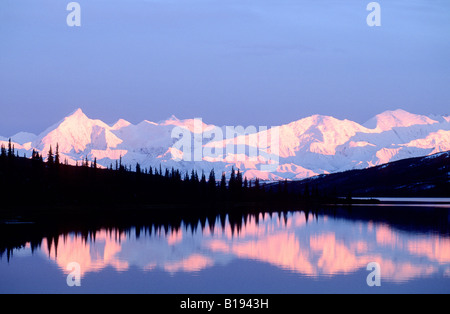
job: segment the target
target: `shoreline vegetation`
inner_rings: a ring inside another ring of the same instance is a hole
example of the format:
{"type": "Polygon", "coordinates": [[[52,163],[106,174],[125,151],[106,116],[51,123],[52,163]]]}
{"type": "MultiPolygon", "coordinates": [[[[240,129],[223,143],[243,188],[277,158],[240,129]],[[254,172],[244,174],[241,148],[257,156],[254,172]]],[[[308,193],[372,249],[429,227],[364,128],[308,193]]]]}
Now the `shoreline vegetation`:
{"type": "Polygon", "coordinates": [[[201,214],[209,212],[240,211],[245,212],[244,208],[298,207],[331,204],[339,205],[360,203],[367,204],[379,203],[377,200],[353,200],[349,194],[346,198],[339,198],[330,191],[322,191],[315,187],[307,186],[299,192],[289,191],[288,181],[279,182],[276,187],[263,184],[258,180],[246,180],[240,171],[233,168],[228,179],[223,172],[219,181],[214,170],[207,174],[202,172],[181,173],[178,169],[148,168],[144,169],[138,164],[133,168],[122,164],[121,159],[106,169],[99,168],[95,159],[92,163],[86,158],[82,164],[73,166],[61,161],[57,145],[55,153],[51,147],[46,162],[38,152],[33,151],[31,158],[19,157],[10,142],[7,148],[2,146],[0,156],[0,216],[27,215],[36,218],[40,215],[54,215],[69,216],[76,213],[81,214],[92,215],[96,212],[103,214],[141,212],[149,211],[153,215],[162,215],[163,210],[177,215],[179,211],[197,212],[201,214]]]}
{"type": "MultiPolygon", "coordinates": [[[[213,168],[209,173],[193,171],[185,174],[176,169],[163,169],[161,165],[157,167],[143,168],[137,163],[133,169],[127,165],[123,165],[121,158],[106,169],[98,167],[96,158],[91,162],[86,158],[81,164],[71,165],[61,160],[58,144],[54,153],[51,146],[46,160],[36,151],[32,151],[32,158],[19,157],[10,140],[7,148],[2,145],[0,153],[0,219],[17,216],[25,216],[37,219],[52,216],[69,217],[75,215],[93,216],[118,214],[163,216],[168,215],[189,214],[204,215],[210,213],[238,212],[245,213],[256,209],[269,211],[281,208],[314,208],[318,206],[327,206],[389,204],[399,204],[394,201],[381,201],[376,198],[352,196],[353,192],[362,186],[364,177],[372,182],[384,182],[376,178],[377,173],[386,181],[396,174],[395,169],[407,168],[412,163],[407,161],[395,162],[397,168],[383,166],[362,170],[357,170],[291,182],[286,180],[275,183],[262,183],[258,180],[247,180],[239,170],[232,169],[229,177],[222,173],[219,180],[213,168]],[[352,183],[351,179],[360,184],[352,183]]],[[[445,158],[431,158],[439,161],[438,167],[447,168],[445,158]]],[[[432,169],[428,167],[421,172],[431,173],[432,169]]]]}

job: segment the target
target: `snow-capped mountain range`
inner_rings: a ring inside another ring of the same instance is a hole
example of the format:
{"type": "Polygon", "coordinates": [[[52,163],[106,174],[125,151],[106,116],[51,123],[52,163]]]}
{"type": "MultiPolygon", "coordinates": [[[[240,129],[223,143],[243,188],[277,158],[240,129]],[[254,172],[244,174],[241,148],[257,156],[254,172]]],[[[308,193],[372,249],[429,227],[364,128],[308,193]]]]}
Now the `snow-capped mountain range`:
{"type": "MultiPolygon", "coordinates": [[[[145,120],[136,126],[122,119],[111,125],[87,117],[80,108],[70,115],[38,135],[25,132],[21,132],[11,137],[13,144],[20,155],[30,156],[33,149],[40,151],[45,158],[51,146],[55,148],[58,143],[61,159],[73,164],[87,157],[92,161],[96,158],[99,165],[108,167],[121,157],[124,164],[135,166],[138,162],[142,168],[151,167],[175,168],[189,172],[194,169],[208,173],[214,167],[216,174],[231,171],[232,166],[241,170],[248,179],[259,178],[263,180],[300,179],[316,175],[369,167],[407,158],[427,155],[450,150],[450,116],[429,116],[413,114],[403,110],[387,111],[376,116],[362,125],[349,120],[341,120],[328,116],[316,115],[265,130],[257,129],[251,134],[236,135],[231,138],[222,139],[210,136],[211,130],[220,129],[225,134],[225,127],[217,127],[194,119],[180,120],[173,116],[166,120],[156,123],[145,120]],[[183,157],[183,152],[175,145],[180,139],[171,136],[175,127],[191,132],[200,149],[218,149],[214,158],[202,155],[201,160],[190,161],[183,157]],[[234,143],[243,143],[244,153],[226,151],[227,146],[234,143]],[[260,142],[261,138],[271,139],[275,137],[280,138],[276,148],[270,140],[260,142]],[[266,153],[255,158],[251,154],[253,148],[266,153]],[[262,165],[274,164],[273,171],[264,171],[262,165]]],[[[8,138],[0,136],[0,144],[7,145],[8,138]]]]}

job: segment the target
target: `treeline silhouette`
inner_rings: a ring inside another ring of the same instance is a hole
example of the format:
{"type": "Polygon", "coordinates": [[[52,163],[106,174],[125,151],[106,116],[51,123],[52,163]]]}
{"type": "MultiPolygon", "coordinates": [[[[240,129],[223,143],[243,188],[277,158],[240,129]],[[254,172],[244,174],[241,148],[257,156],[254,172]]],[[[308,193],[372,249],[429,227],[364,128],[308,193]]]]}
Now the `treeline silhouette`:
{"type": "MultiPolygon", "coordinates": [[[[56,223],[49,221],[43,221],[38,224],[28,224],[6,225],[0,229],[0,260],[5,256],[8,262],[13,256],[13,250],[25,247],[28,243],[32,252],[40,249],[44,238],[47,239],[48,253],[54,248],[57,256],[58,241],[62,235],[64,239],[72,235],[78,236],[86,242],[91,241],[95,242],[95,234],[105,229],[108,234],[115,234],[117,242],[121,242],[121,233],[130,236],[133,231],[136,238],[157,236],[162,233],[167,236],[170,232],[189,231],[193,234],[199,231],[203,233],[208,228],[212,234],[217,229],[221,231],[225,230],[226,225],[229,224],[233,236],[238,236],[249,220],[253,220],[259,226],[260,216],[264,220],[270,218],[278,219],[283,225],[287,224],[288,215],[293,215],[296,211],[280,210],[269,211],[245,213],[233,212],[229,214],[212,214],[200,217],[186,213],[179,216],[167,217],[154,217],[148,220],[129,217],[111,222],[84,222],[75,220],[56,223]]],[[[317,210],[309,211],[304,210],[306,221],[317,219],[319,214],[317,210]]]]}
{"type": "Polygon", "coordinates": [[[233,168],[228,179],[223,172],[219,181],[214,170],[209,173],[199,173],[193,170],[189,173],[181,173],[178,169],[157,167],[143,168],[138,164],[133,167],[122,164],[122,158],[106,169],[99,168],[96,158],[92,163],[86,158],[83,162],[74,166],[61,161],[58,144],[54,153],[51,147],[45,162],[40,152],[33,151],[31,158],[20,157],[9,140],[8,147],[2,146],[0,156],[0,191],[1,205],[6,208],[13,208],[21,206],[41,208],[51,206],[115,206],[160,205],[182,205],[235,206],[241,204],[266,204],[283,202],[294,203],[309,201],[313,198],[318,199],[320,194],[318,191],[296,193],[287,191],[287,181],[279,183],[277,188],[265,189],[259,180],[247,180],[238,169],[233,168]]]}

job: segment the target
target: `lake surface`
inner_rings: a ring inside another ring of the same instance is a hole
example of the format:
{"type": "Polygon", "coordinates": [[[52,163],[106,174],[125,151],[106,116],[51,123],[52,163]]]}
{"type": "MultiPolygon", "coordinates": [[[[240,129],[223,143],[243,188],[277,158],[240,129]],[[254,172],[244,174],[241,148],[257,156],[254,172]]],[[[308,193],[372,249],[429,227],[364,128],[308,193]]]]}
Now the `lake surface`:
{"type": "Polygon", "coordinates": [[[413,205],[418,206],[423,206],[427,207],[431,206],[445,208],[450,208],[450,198],[411,198],[403,197],[405,198],[391,197],[374,197],[370,198],[366,197],[356,197],[353,199],[360,200],[371,200],[375,199],[380,201],[389,205],[396,204],[409,206],[413,205]]]}
{"type": "MultiPolygon", "coordinates": [[[[25,238],[22,247],[3,249],[0,264],[0,293],[201,293],[246,294],[275,293],[450,293],[450,259],[449,212],[444,208],[410,209],[414,212],[405,219],[405,207],[372,207],[350,209],[262,213],[235,217],[219,216],[214,219],[201,219],[198,223],[160,226],[145,224],[126,227],[98,227],[90,231],[78,232],[65,231],[48,236],[25,238]],[[373,261],[380,266],[381,286],[368,287],[367,278],[373,269],[367,270],[367,265],[373,261]],[[81,286],[68,286],[67,279],[74,270],[73,265],[79,265],[81,286]]],[[[33,224],[23,225],[17,224],[7,228],[32,228],[33,224]]]]}

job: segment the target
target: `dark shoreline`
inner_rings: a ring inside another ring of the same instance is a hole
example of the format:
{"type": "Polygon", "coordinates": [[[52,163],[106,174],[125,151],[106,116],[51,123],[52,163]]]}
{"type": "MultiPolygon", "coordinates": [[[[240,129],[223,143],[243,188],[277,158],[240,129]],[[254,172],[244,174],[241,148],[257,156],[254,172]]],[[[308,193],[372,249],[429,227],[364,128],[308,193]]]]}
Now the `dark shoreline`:
{"type": "Polygon", "coordinates": [[[123,218],[139,215],[146,217],[172,217],[178,215],[181,217],[186,216],[200,216],[214,214],[218,215],[223,214],[245,214],[258,212],[278,212],[282,208],[296,211],[305,209],[312,210],[323,207],[342,206],[349,206],[362,204],[371,205],[378,205],[383,203],[376,199],[366,200],[342,200],[330,199],[328,200],[318,201],[312,200],[307,202],[277,201],[279,200],[260,202],[221,202],[199,203],[178,203],[156,204],[131,204],[127,205],[123,204],[81,205],[68,204],[32,206],[27,205],[10,207],[4,208],[0,210],[0,222],[9,219],[28,219],[34,221],[39,221],[56,218],[76,220],[82,217],[87,218],[98,218],[103,217],[105,220],[119,216],[123,218]]]}
{"type": "Polygon", "coordinates": [[[387,207],[406,208],[410,211],[414,211],[418,208],[437,207],[442,206],[443,209],[450,207],[450,202],[446,201],[381,201],[375,197],[370,199],[332,199],[320,201],[298,202],[284,201],[260,202],[243,202],[239,203],[233,202],[189,203],[155,204],[132,204],[128,205],[120,204],[89,205],[55,205],[51,206],[45,205],[31,207],[27,205],[4,208],[0,211],[0,226],[5,223],[10,224],[49,222],[59,223],[74,222],[87,224],[94,223],[137,220],[141,219],[146,220],[167,221],[188,219],[188,220],[221,215],[245,215],[259,213],[270,213],[300,211],[315,212],[324,208],[345,208],[352,212],[352,207],[387,207]]]}

